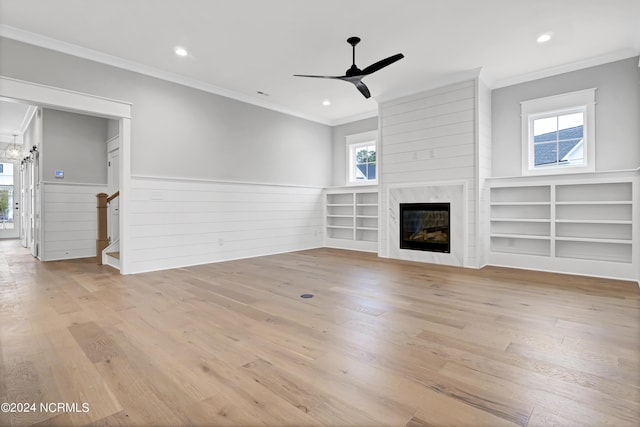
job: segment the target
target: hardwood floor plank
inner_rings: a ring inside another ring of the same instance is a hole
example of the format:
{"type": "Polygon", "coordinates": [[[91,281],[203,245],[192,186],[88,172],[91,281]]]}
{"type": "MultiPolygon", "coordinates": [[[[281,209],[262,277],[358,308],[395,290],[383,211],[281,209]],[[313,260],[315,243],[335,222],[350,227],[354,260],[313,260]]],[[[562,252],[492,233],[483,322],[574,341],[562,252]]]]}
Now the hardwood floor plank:
{"type": "Polygon", "coordinates": [[[625,369],[620,369],[617,358],[610,355],[589,357],[589,354],[582,353],[575,355],[519,344],[510,343],[506,351],[530,359],[542,361],[568,368],[577,370],[595,375],[600,377],[611,378],[621,382],[627,382],[630,384],[637,384],[640,378],[640,373],[635,373],[625,369]]]}
{"type": "Polygon", "coordinates": [[[36,338],[44,354],[43,360],[50,371],[50,375],[56,391],[55,395],[49,390],[47,398],[38,402],[51,403],[64,403],[75,404],[80,408],[84,403],[88,404],[88,411],[79,410],[68,413],[72,425],[82,425],[104,417],[121,410],[121,406],[109,387],[104,382],[102,377],[96,369],[94,364],[86,355],[66,328],[61,328],[57,330],[51,330],[44,334],[40,334],[36,338]]]}
{"type": "Polygon", "coordinates": [[[231,396],[220,394],[192,404],[186,409],[191,415],[191,422],[197,426],[222,426],[226,427],[249,426],[268,426],[267,421],[263,420],[255,411],[247,410],[243,405],[239,404],[231,396]]]}
{"type": "Polygon", "coordinates": [[[414,416],[414,417],[410,419],[408,423],[404,426],[407,427],[434,427],[434,424],[432,424],[422,419],[417,416],[414,416]]]}
{"type": "Polygon", "coordinates": [[[562,427],[576,425],[578,424],[585,427],[596,427],[601,425],[595,420],[589,421],[588,419],[586,425],[584,422],[580,423],[574,419],[565,418],[562,415],[556,414],[542,406],[536,406],[531,416],[527,427],[562,427]]]}
{"type": "Polygon", "coordinates": [[[519,424],[473,405],[470,401],[454,395],[433,384],[426,384],[420,381],[375,365],[374,361],[366,363],[335,353],[330,353],[314,365],[315,369],[320,369],[334,382],[353,385],[360,389],[360,394],[371,394],[370,399],[379,402],[375,409],[382,407],[381,403],[385,402],[393,408],[395,403],[399,410],[404,407],[402,414],[405,421],[401,424],[392,422],[387,425],[401,425],[407,423],[417,409],[429,414],[429,420],[437,425],[479,425],[506,426],[525,425],[526,420],[519,424]]]}
{"type": "Polygon", "coordinates": [[[329,394],[324,393],[302,377],[296,376],[286,370],[280,369],[264,359],[258,358],[242,366],[250,373],[252,379],[279,396],[301,411],[309,415],[323,425],[383,425],[378,420],[345,401],[333,397],[329,394]]]}
{"type": "Polygon", "coordinates": [[[514,400],[531,402],[537,408],[543,405],[549,413],[564,414],[564,417],[572,419],[572,424],[581,424],[588,422],[612,423],[612,425],[632,425],[640,414],[640,402],[621,399],[613,399],[608,395],[600,391],[566,383],[562,380],[534,374],[523,369],[514,370],[507,367],[502,371],[490,369],[484,371],[479,368],[472,368],[455,363],[449,363],[439,373],[445,376],[491,391],[500,389],[510,393],[514,400]]]}
{"type": "Polygon", "coordinates": [[[124,411],[121,411],[114,414],[88,424],[84,427],[123,427],[131,425],[131,421],[128,414],[124,411]]]}
{"type": "MultiPolygon", "coordinates": [[[[47,390],[51,389],[46,387],[43,380],[38,371],[37,364],[32,358],[35,354],[27,357],[17,357],[10,359],[4,359],[5,367],[7,373],[5,377],[6,381],[7,392],[2,403],[27,403],[29,404],[48,400],[47,390]]],[[[52,417],[48,414],[44,414],[36,410],[4,412],[0,413],[2,425],[31,425],[52,417]]]]}
{"type": "Polygon", "coordinates": [[[94,322],[86,322],[88,323],[74,324],[68,327],[68,330],[82,349],[89,360],[93,363],[110,360],[122,355],[123,351],[117,347],[103,329],[94,322]]]}
{"type": "Polygon", "coordinates": [[[188,420],[177,416],[166,403],[155,395],[153,388],[146,383],[146,372],[139,372],[131,366],[127,357],[120,357],[97,362],[95,366],[108,387],[115,395],[131,421],[131,425],[185,425],[188,420]]]}

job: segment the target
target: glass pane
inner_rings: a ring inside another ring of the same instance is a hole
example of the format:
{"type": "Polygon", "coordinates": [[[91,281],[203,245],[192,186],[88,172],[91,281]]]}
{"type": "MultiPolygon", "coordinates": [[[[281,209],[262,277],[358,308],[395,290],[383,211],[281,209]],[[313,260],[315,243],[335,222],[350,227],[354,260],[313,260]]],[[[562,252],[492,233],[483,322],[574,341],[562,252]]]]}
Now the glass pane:
{"type": "Polygon", "coordinates": [[[549,134],[558,130],[558,125],[557,116],[549,117],[537,119],[536,118],[533,122],[534,131],[534,135],[537,141],[539,135],[549,134]]]}
{"type": "Polygon", "coordinates": [[[575,165],[580,165],[584,164],[584,147],[582,139],[574,139],[559,142],[559,154],[558,156],[561,163],[575,165]]]}
{"type": "Polygon", "coordinates": [[[368,144],[363,146],[354,147],[354,157],[352,160],[354,164],[354,176],[355,180],[372,180],[376,179],[376,148],[375,144],[368,144]]]}
{"type": "Polygon", "coordinates": [[[13,206],[14,202],[13,198],[14,182],[13,183],[14,178],[13,163],[0,163],[1,168],[0,171],[0,229],[14,229],[14,211],[13,206]]]}
{"type": "Polygon", "coordinates": [[[558,117],[558,126],[560,130],[565,129],[583,126],[584,122],[584,114],[581,112],[577,113],[563,115],[558,117]]]}
{"type": "Polygon", "coordinates": [[[557,163],[558,157],[557,143],[555,142],[547,142],[534,144],[534,166],[541,166],[553,164],[557,163]]]}

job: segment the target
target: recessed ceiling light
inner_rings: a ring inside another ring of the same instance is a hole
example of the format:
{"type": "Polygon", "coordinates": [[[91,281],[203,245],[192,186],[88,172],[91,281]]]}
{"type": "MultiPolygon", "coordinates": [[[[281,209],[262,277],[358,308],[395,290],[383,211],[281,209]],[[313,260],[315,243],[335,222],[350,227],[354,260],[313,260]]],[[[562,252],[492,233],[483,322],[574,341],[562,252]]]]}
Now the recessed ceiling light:
{"type": "Polygon", "coordinates": [[[323,107],[324,106],[330,106],[331,104],[330,100],[326,99],[322,102],[323,107]]]}
{"type": "Polygon", "coordinates": [[[188,53],[186,49],[182,47],[176,47],[175,50],[175,54],[179,56],[183,56],[183,57],[188,55],[188,53]]]}
{"type": "Polygon", "coordinates": [[[552,37],[552,33],[544,33],[537,38],[537,43],[544,43],[548,42],[551,38],[552,37]]]}

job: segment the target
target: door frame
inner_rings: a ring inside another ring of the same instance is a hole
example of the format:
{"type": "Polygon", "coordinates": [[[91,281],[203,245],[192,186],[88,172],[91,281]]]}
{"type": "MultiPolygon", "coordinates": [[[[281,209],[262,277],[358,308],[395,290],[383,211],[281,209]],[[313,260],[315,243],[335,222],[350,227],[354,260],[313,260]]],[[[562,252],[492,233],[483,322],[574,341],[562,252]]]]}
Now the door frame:
{"type": "MultiPolygon", "coordinates": [[[[120,245],[121,261],[120,270],[121,274],[129,274],[129,256],[130,240],[128,212],[131,183],[131,117],[132,103],[45,85],[4,76],[0,76],[0,97],[5,97],[20,102],[84,114],[88,114],[118,120],[119,124],[120,146],[120,187],[121,191],[120,200],[120,245]]],[[[46,220],[41,213],[40,220],[40,233],[43,233],[43,226],[46,220]]],[[[40,156],[44,156],[47,147],[41,147],[40,156]]],[[[40,253],[45,253],[41,238],[40,253]]],[[[43,212],[42,205],[39,211],[43,212]]],[[[42,204],[42,196],[39,202],[42,204]]]]}
{"type": "Polygon", "coordinates": [[[29,206],[27,201],[28,181],[27,183],[28,171],[28,164],[23,160],[20,164],[20,179],[21,183],[20,194],[20,238],[22,246],[26,248],[28,247],[28,231],[27,222],[28,218],[27,214],[29,210],[29,206]]]}
{"type": "Polygon", "coordinates": [[[0,229],[0,239],[16,239],[21,237],[21,213],[20,209],[21,197],[21,191],[22,187],[21,182],[20,160],[2,159],[0,163],[13,165],[13,189],[11,202],[8,207],[8,212],[12,210],[14,227],[10,233],[6,233],[7,230],[4,229],[4,224],[0,229]],[[17,203],[18,209],[15,208],[17,203]]]}
{"type": "MultiPolygon", "coordinates": [[[[120,189],[119,180],[119,175],[114,178],[113,167],[115,154],[117,151],[117,158],[118,172],[120,165],[120,149],[119,134],[107,140],[107,160],[108,192],[110,196],[120,189]]],[[[108,206],[108,214],[109,218],[108,223],[108,227],[109,245],[120,239],[119,220],[119,211],[120,199],[119,197],[111,201],[108,206]],[[117,218],[117,227],[114,227],[114,217],[117,218]],[[114,228],[118,232],[114,234],[114,228]]]]}

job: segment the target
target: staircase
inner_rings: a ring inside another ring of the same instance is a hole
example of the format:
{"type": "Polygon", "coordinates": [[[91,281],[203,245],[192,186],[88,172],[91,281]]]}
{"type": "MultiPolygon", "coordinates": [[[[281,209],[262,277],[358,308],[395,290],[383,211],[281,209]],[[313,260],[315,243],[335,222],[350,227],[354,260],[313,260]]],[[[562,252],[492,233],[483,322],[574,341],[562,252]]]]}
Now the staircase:
{"type": "Polygon", "coordinates": [[[119,270],[120,268],[120,254],[119,250],[120,242],[119,240],[105,248],[102,252],[102,265],[108,265],[119,270]]]}
{"type": "Polygon", "coordinates": [[[110,239],[108,235],[108,222],[111,215],[108,215],[109,205],[115,198],[119,197],[119,191],[116,191],[113,195],[109,196],[105,193],[96,194],[97,200],[98,235],[96,242],[96,250],[98,265],[107,265],[120,270],[120,243],[119,236],[113,236],[115,239],[110,239]]]}

